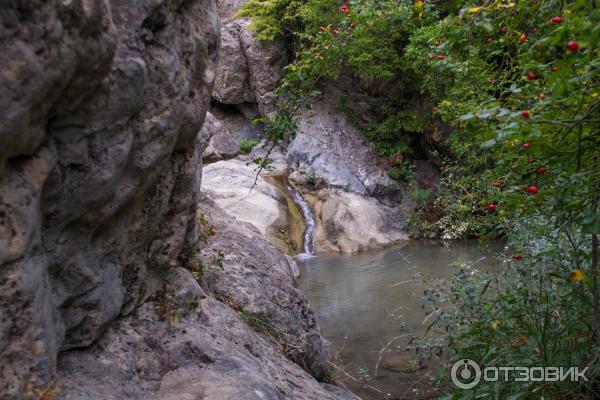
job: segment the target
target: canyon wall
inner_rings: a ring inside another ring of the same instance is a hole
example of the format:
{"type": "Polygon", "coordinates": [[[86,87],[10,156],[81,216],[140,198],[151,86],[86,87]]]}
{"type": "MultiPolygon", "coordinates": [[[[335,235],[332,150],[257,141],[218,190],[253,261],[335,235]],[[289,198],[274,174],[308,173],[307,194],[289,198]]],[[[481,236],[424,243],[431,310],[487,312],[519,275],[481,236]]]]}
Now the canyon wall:
{"type": "Polygon", "coordinates": [[[49,384],[55,374],[58,352],[85,347],[97,341],[115,319],[130,314],[162,285],[161,269],[175,264],[186,242],[193,239],[200,157],[205,142],[195,140],[208,106],[215,74],[220,25],[213,0],[6,0],[0,10],[0,398],[35,394],[49,384]]]}

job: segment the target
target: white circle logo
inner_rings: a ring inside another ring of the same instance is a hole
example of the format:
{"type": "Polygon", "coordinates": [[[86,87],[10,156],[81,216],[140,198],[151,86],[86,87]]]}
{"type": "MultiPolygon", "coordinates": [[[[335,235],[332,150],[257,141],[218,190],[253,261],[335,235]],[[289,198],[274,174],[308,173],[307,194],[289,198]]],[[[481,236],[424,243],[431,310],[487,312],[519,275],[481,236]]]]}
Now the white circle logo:
{"type": "Polygon", "coordinates": [[[482,373],[478,364],[474,361],[470,359],[461,359],[453,364],[451,371],[451,379],[455,386],[461,389],[470,389],[476,386],[480,382],[482,373]]]}

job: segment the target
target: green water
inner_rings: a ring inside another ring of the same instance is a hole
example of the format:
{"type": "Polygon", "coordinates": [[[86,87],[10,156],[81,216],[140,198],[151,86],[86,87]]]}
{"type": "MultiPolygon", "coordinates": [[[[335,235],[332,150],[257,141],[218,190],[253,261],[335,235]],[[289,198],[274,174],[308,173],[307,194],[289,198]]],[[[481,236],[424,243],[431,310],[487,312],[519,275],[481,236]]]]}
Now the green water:
{"type": "MultiPolygon", "coordinates": [[[[404,244],[382,250],[366,252],[353,255],[330,254],[299,262],[301,274],[300,285],[307,295],[324,334],[334,345],[339,354],[339,363],[341,367],[355,377],[364,378],[368,376],[370,384],[393,396],[388,398],[414,398],[413,387],[426,392],[428,387],[427,368],[416,371],[410,365],[416,354],[412,351],[397,351],[386,353],[382,361],[385,368],[379,367],[377,377],[374,373],[380,350],[393,337],[408,333],[422,336],[427,326],[419,300],[424,288],[411,278],[420,275],[435,277],[449,277],[458,269],[451,264],[460,261],[473,261],[482,270],[493,270],[498,268],[497,256],[502,249],[502,243],[481,243],[476,241],[450,242],[428,241],[409,241],[404,244]],[[414,385],[420,378],[422,383],[414,385]]],[[[379,399],[384,398],[375,392],[361,387],[348,378],[338,374],[338,378],[364,399],[379,399]]],[[[396,343],[402,345],[402,339],[396,343]]]]}

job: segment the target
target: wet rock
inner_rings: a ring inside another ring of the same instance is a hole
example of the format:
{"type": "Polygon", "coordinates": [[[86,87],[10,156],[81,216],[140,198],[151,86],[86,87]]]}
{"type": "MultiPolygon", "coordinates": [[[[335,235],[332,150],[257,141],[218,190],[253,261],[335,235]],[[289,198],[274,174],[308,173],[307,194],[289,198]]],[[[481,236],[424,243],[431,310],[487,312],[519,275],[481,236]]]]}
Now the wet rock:
{"type": "Polygon", "coordinates": [[[75,1],[33,0],[3,2],[0,20],[0,238],[0,397],[22,396],[27,385],[33,391],[48,384],[56,372],[56,360],[60,352],[88,346],[100,338],[117,317],[130,313],[160,286],[158,267],[174,263],[193,230],[195,219],[195,189],[202,141],[195,142],[209,102],[215,70],[219,23],[213,2],[205,0],[75,1]]]}
{"type": "Polygon", "coordinates": [[[235,159],[225,161],[221,161],[207,165],[203,169],[202,191],[204,192],[231,216],[240,221],[249,223],[256,227],[261,234],[266,235],[272,225],[285,220],[286,208],[285,201],[278,191],[261,177],[257,177],[257,170],[256,165],[235,159]],[[256,186],[251,190],[256,180],[256,186]]]}
{"type": "Polygon", "coordinates": [[[317,226],[315,237],[316,252],[329,251],[335,251],[351,253],[376,248],[380,248],[408,238],[404,231],[405,220],[402,208],[385,206],[376,199],[336,189],[323,189],[314,195],[305,192],[305,197],[310,203],[314,213],[317,226]]]}

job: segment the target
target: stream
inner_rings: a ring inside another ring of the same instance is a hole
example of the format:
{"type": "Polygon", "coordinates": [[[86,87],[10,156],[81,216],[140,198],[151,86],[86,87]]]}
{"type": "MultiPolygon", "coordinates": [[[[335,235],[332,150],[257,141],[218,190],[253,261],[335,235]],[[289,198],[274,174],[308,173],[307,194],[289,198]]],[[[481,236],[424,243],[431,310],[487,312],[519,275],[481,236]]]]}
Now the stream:
{"type": "Polygon", "coordinates": [[[303,216],[306,228],[303,239],[303,252],[296,257],[301,258],[309,258],[313,256],[314,250],[313,240],[315,228],[315,222],[310,205],[305,201],[301,194],[290,185],[288,184],[286,187],[292,198],[300,210],[303,216]]]}
{"type": "MultiPolygon", "coordinates": [[[[403,244],[381,250],[349,255],[329,254],[299,261],[301,276],[300,285],[308,297],[324,335],[330,340],[339,354],[338,362],[343,369],[353,376],[363,379],[367,378],[369,384],[391,395],[390,399],[416,398],[412,392],[414,382],[420,378],[426,370],[415,371],[409,367],[415,356],[415,351],[395,352],[383,359],[379,366],[378,375],[374,376],[375,366],[379,357],[378,353],[389,340],[396,336],[408,333],[422,336],[427,326],[424,322],[425,316],[417,298],[423,293],[423,288],[411,279],[417,273],[432,277],[450,277],[456,269],[452,264],[458,261],[474,261],[480,269],[493,270],[499,266],[494,256],[502,250],[502,243],[490,243],[482,244],[476,241],[449,242],[433,241],[408,241],[403,244]],[[390,317],[391,312],[396,318],[390,317]]],[[[338,380],[350,387],[355,393],[364,399],[383,399],[382,395],[369,390],[338,374],[338,380]]],[[[425,390],[421,389],[420,398],[426,398],[425,390]]]]}

